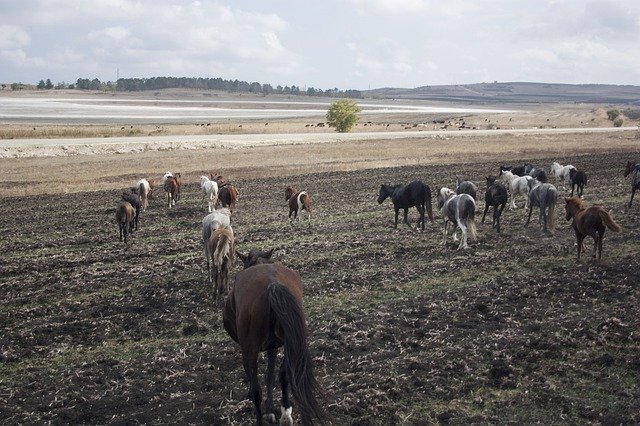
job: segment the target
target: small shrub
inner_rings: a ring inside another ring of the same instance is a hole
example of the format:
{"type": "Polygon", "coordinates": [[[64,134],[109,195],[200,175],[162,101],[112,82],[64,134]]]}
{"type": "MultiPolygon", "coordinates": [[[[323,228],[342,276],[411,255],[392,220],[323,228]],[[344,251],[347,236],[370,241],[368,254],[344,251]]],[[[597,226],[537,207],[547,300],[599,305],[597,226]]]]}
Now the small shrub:
{"type": "Polygon", "coordinates": [[[614,121],[620,115],[620,111],[616,108],[614,108],[607,111],[607,118],[612,121],[614,121]]]}
{"type": "Polygon", "coordinates": [[[615,127],[621,127],[624,121],[622,118],[623,117],[617,117],[614,121],[613,119],[613,123],[615,127]]]}

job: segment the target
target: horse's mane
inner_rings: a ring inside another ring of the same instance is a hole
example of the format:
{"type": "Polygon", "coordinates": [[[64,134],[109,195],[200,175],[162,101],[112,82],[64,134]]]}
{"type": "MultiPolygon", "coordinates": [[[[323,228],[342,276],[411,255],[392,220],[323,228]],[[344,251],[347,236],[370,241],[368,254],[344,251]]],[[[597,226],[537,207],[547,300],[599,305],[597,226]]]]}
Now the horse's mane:
{"type": "Polygon", "coordinates": [[[567,204],[571,204],[578,208],[578,210],[584,210],[585,208],[584,201],[581,199],[576,197],[573,197],[569,198],[565,198],[565,200],[567,204]]]}

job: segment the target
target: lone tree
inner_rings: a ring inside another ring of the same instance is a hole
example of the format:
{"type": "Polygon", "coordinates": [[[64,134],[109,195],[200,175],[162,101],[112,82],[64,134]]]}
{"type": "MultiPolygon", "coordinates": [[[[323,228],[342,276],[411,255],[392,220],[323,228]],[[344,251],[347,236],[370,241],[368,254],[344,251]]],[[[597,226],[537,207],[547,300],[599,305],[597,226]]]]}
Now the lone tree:
{"type": "Polygon", "coordinates": [[[335,102],[330,106],[326,116],[329,126],[335,127],[337,131],[342,133],[349,132],[359,119],[357,113],[361,111],[361,108],[353,101],[349,99],[342,99],[335,102]]]}

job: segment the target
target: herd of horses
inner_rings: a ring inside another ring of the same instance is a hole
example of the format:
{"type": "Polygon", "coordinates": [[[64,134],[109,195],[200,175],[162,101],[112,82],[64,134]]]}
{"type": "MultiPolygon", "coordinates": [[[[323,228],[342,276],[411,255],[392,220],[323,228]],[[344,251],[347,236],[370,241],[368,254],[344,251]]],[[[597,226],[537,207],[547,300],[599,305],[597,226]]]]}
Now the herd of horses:
{"type": "MultiPolygon", "coordinates": [[[[289,390],[301,414],[303,424],[310,424],[314,418],[322,422],[328,418],[319,401],[323,393],[314,376],[312,362],[308,347],[306,322],[302,306],[302,280],[298,273],[272,259],[273,251],[252,250],[245,255],[235,250],[231,218],[238,199],[238,192],[233,184],[213,174],[201,177],[202,203],[207,205],[208,214],[202,220],[202,241],[209,282],[214,287],[214,301],[223,303],[223,325],[230,337],[240,345],[243,366],[249,385],[248,397],[254,404],[257,424],[276,422],[276,412],[273,401],[278,348],[284,347],[284,355],[278,374],[282,395],[279,421],[281,425],[292,424],[292,406],[289,396],[289,390]],[[263,412],[261,388],[258,379],[258,356],[259,352],[267,352],[266,397],[263,412]],[[230,275],[234,254],[241,260],[243,267],[230,286],[230,275]]],[[[511,195],[511,209],[517,208],[515,198],[522,195],[529,210],[525,226],[530,222],[533,207],[540,208],[539,222],[547,230],[554,230],[555,205],[559,195],[557,188],[549,182],[544,169],[525,164],[521,166],[501,166],[498,176],[486,176],[485,208],[482,219],[483,224],[489,208],[493,208],[493,229],[501,233],[500,217],[511,195]]],[[[616,232],[622,230],[607,210],[599,206],[586,207],[581,197],[587,182],[587,174],[570,165],[562,166],[554,161],[550,171],[557,185],[572,186],[571,196],[565,198],[566,220],[571,220],[576,237],[578,263],[584,248],[584,239],[590,235],[594,241],[593,257],[600,261],[605,228],[616,232]],[[577,197],[573,197],[574,187],[578,188],[577,197]]],[[[455,190],[444,187],[437,191],[437,205],[443,220],[443,245],[451,227],[456,242],[458,228],[463,234],[457,249],[468,248],[468,239],[477,239],[475,216],[478,187],[474,183],[457,176],[455,190]]],[[[398,223],[399,211],[403,210],[405,224],[411,227],[407,211],[414,206],[420,213],[416,228],[425,229],[425,213],[433,223],[430,187],[419,180],[404,185],[381,185],[377,201],[381,205],[388,197],[392,201],[395,213],[395,228],[398,223]]],[[[116,215],[121,240],[138,228],[139,214],[147,209],[155,186],[154,179],[141,179],[135,186],[125,191],[117,202],[116,215]]],[[[311,223],[311,195],[290,185],[285,190],[285,200],[289,208],[289,221],[298,220],[301,212],[305,210],[311,223]]],[[[171,208],[180,198],[181,175],[168,172],[163,177],[163,187],[167,195],[167,207],[171,208]]],[[[640,186],[640,166],[628,161],[624,176],[631,175],[632,194],[629,203],[631,208],[635,192],[640,186]]]]}

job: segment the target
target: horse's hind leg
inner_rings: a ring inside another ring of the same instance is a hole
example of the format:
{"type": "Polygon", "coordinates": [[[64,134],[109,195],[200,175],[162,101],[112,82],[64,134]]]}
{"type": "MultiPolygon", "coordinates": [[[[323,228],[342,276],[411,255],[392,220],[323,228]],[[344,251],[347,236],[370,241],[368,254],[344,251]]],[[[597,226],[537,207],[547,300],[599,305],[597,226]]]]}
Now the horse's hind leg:
{"type": "Polygon", "coordinates": [[[275,349],[267,350],[267,370],[265,376],[266,390],[265,413],[262,418],[269,423],[275,424],[276,420],[275,411],[273,403],[273,393],[275,381],[275,369],[277,350],[275,349]]]}
{"type": "Polygon", "coordinates": [[[631,208],[632,204],[636,189],[637,188],[633,187],[632,188],[631,198],[629,204],[629,208],[631,208]]]}
{"type": "MultiPolygon", "coordinates": [[[[486,215],[490,206],[489,203],[486,203],[486,204],[483,215],[482,220],[481,222],[484,223],[486,215]]],[[[495,206],[494,208],[494,218],[495,216],[495,206]]]]}
{"type": "Polygon", "coordinates": [[[281,425],[293,425],[292,412],[292,408],[289,400],[288,393],[288,388],[289,384],[285,366],[285,360],[283,359],[280,370],[280,381],[282,393],[282,398],[281,415],[279,423],[281,425]]]}
{"type": "Polygon", "coordinates": [[[411,228],[411,226],[408,220],[408,208],[405,208],[404,211],[404,223],[411,228]]]}
{"type": "Polygon", "coordinates": [[[256,424],[261,425],[262,423],[261,396],[262,398],[257,372],[257,365],[258,349],[251,346],[249,347],[242,346],[242,350],[243,364],[246,375],[249,382],[249,393],[248,397],[254,404],[256,411],[256,424]]]}

